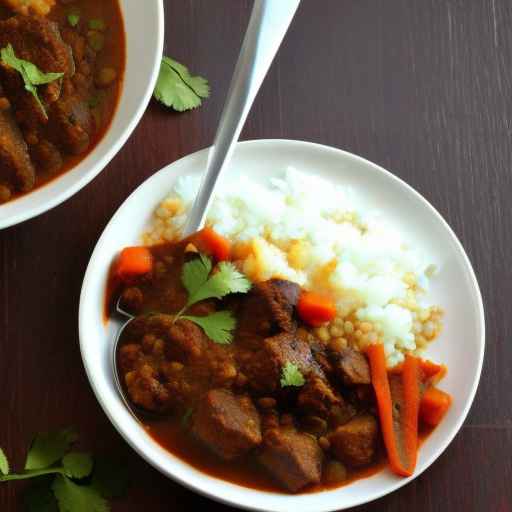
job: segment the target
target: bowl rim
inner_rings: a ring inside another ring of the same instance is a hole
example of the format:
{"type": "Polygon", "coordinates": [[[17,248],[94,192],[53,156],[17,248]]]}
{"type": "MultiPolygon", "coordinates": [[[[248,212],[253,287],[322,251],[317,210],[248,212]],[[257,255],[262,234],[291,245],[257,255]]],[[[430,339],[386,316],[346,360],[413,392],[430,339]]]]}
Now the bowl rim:
{"type": "MultiPolygon", "coordinates": [[[[342,149],[309,141],[288,139],[253,139],[238,142],[235,149],[241,146],[273,144],[288,144],[336,153],[343,158],[371,167],[373,171],[382,174],[404,188],[423,204],[444,228],[462,257],[474,291],[478,314],[477,322],[480,328],[477,361],[477,370],[464,409],[455,421],[449,434],[439,442],[428,462],[421,470],[417,469],[411,477],[398,479],[387,488],[368,497],[363,496],[338,510],[343,510],[375,501],[403,487],[418,477],[435,462],[451,443],[460,430],[472,406],[480,380],[484,361],[486,327],[483,301],[481,291],[473,268],[465,249],[448,223],[430,202],[410,185],[400,178],[382,167],[364,158],[342,149]]],[[[92,264],[96,251],[106,237],[106,233],[128,201],[150,180],[157,174],[176,164],[192,160],[201,154],[209,151],[212,147],[207,147],[185,156],[167,165],[140,184],[121,204],[105,227],[95,246],[85,273],[81,291],[78,317],[80,349],[83,363],[89,382],[100,405],[115,428],[139,456],[164,475],[191,490],[218,502],[246,510],[282,512],[283,507],[264,508],[256,503],[237,501],[229,495],[224,495],[221,488],[214,493],[190,482],[184,477],[172,473],[150,458],[134,439],[129,436],[119,427],[118,423],[104,401],[93,377],[94,369],[89,364],[86,354],[84,334],[87,320],[85,317],[83,304],[86,300],[87,284],[94,270],[92,264]]],[[[334,510],[331,505],[315,507],[315,512],[330,512],[334,510]]],[[[242,486],[213,476],[221,484],[230,484],[246,489],[242,486]]],[[[251,488],[246,488],[249,492],[257,494],[264,491],[251,488]]],[[[297,499],[311,494],[298,494],[297,499]]],[[[187,462],[176,457],[189,467],[187,462]]],[[[275,496],[282,496],[277,492],[275,496]]]]}
{"type": "MultiPolygon", "coordinates": [[[[157,25],[155,29],[157,36],[156,51],[152,57],[153,63],[152,68],[153,70],[145,92],[130,122],[125,125],[116,141],[95,164],[72,184],[45,201],[43,200],[38,204],[27,208],[4,219],[0,218],[0,230],[19,224],[42,214],[54,208],[70,198],[87,185],[100,174],[126,143],[140,121],[149,103],[157,80],[160,67],[160,62],[164,46],[164,25],[165,21],[164,10],[164,0],[155,0],[157,9],[157,25]]],[[[69,171],[65,172],[54,179],[15,199],[6,203],[8,205],[36,193],[62,178],[69,171]]],[[[111,129],[115,118],[118,114],[120,105],[118,104],[110,125],[102,138],[106,136],[111,129]]],[[[94,154],[98,148],[98,144],[86,157],[87,158],[94,154]]],[[[123,83],[121,90],[120,102],[125,90],[125,83],[123,83]]],[[[125,15],[122,3],[120,6],[124,24],[125,15]]],[[[126,62],[129,56],[126,55],[126,62]]]]}

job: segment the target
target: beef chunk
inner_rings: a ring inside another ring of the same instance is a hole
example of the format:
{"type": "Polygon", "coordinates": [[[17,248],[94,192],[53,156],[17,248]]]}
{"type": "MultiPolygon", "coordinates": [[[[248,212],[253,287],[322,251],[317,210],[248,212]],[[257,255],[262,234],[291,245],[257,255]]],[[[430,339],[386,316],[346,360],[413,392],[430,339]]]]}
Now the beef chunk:
{"type": "Polygon", "coordinates": [[[331,434],[329,438],[333,452],[339,460],[352,467],[361,467],[370,464],[374,459],[377,445],[378,429],[378,425],[374,416],[368,414],[357,416],[347,423],[339,427],[331,434]]]}
{"type": "Polygon", "coordinates": [[[262,439],[260,427],[260,417],[250,398],[246,396],[237,396],[225,389],[215,389],[207,392],[205,396],[201,399],[194,414],[192,429],[193,433],[214,452],[225,460],[231,460],[244,454],[260,444],[262,439]]]}
{"type": "Polygon", "coordinates": [[[0,22],[0,47],[6,47],[9,43],[13,46],[16,56],[31,62],[44,72],[60,72],[71,76],[74,72],[74,63],[70,48],[63,41],[57,24],[43,17],[33,16],[15,16],[0,22]]]}
{"type": "Polygon", "coordinates": [[[264,436],[263,449],[259,459],[262,464],[274,478],[288,490],[295,492],[310,484],[320,483],[323,453],[316,440],[307,434],[299,433],[292,428],[282,427],[268,430],[264,436]]]}
{"type": "Polygon", "coordinates": [[[329,356],[331,359],[334,371],[342,380],[345,385],[349,386],[363,384],[370,384],[371,382],[370,370],[368,362],[364,354],[352,348],[348,347],[339,352],[330,352],[329,356]]]}
{"type": "Polygon", "coordinates": [[[291,332],[295,330],[295,324],[293,320],[293,312],[299,296],[300,288],[297,284],[284,280],[273,279],[268,281],[255,284],[242,305],[239,317],[239,329],[243,334],[248,333],[263,336],[268,336],[282,331],[291,332]]]}
{"type": "Polygon", "coordinates": [[[10,110],[4,110],[0,112],[0,183],[5,183],[14,190],[26,192],[33,188],[35,181],[35,170],[31,162],[26,144],[18,127],[15,122],[10,110]]]}
{"type": "Polygon", "coordinates": [[[64,94],[59,100],[52,104],[49,114],[49,130],[53,135],[52,139],[68,154],[78,155],[87,150],[90,142],[90,134],[92,130],[92,124],[90,111],[85,101],[78,94],[64,94]]]}
{"type": "Polygon", "coordinates": [[[50,142],[44,139],[39,141],[34,145],[29,147],[31,157],[33,161],[38,167],[38,168],[47,172],[48,173],[55,173],[62,167],[63,163],[62,156],[58,149],[50,142]]]}
{"type": "Polygon", "coordinates": [[[288,363],[296,364],[299,369],[306,376],[310,374],[317,375],[322,375],[321,370],[313,358],[308,343],[291,333],[283,333],[272,337],[266,338],[261,345],[260,349],[249,354],[240,362],[244,372],[249,379],[249,384],[255,389],[262,392],[272,392],[280,388],[280,380],[282,368],[288,363]]]}
{"type": "MultiPolygon", "coordinates": [[[[42,72],[60,72],[68,76],[74,74],[74,63],[70,47],[62,40],[57,24],[42,17],[34,16],[16,16],[0,22],[0,48],[6,47],[8,43],[12,45],[17,57],[33,62],[42,72]]],[[[7,67],[0,66],[0,77],[7,96],[15,108],[17,118],[25,126],[33,127],[46,122],[44,113],[32,94],[25,90],[21,78],[18,73],[7,67]]],[[[43,101],[47,103],[55,102],[60,97],[62,80],[57,80],[39,87],[38,92],[43,101]]]]}
{"type": "Polygon", "coordinates": [[[343,402],[343,399],[337,394],[334,391],[326,380],[318,376],[312,376],[300,390],[297,400],[297,404],[300,409],[307,412],[314,413],[323,417],[327,416],[332,407],[343,402]]]}

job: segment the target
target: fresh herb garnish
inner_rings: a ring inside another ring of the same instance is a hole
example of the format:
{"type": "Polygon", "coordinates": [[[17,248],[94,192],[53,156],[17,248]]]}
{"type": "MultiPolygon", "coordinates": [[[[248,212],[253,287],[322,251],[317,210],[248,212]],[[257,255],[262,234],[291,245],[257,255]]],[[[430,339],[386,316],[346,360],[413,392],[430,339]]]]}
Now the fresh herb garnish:
{"type": "Polygon", "coordinates": [[[80,15],[75,13],[69,13],[67,17],[68,22],[71,27],[75,27],[79,24],[80,20],[80,15]]]}
{"type": "Polygon", "coordinates": [[[77,438],[76,433],[70,429],[58,432],[38,434],[30,447],[25,465],[25,470],[19,473],[10,473],[7,458],[0,448],[0,483],[15,480],[36,479],[25,494],[25,508],[30,512],[108,512],[110,508],[107,499],[115,496],[115,491],[126,490],[127,477],[122,467],[110,463],[108,471],[104,471],[105,466],[100,459],[95,462],[90,454],[70,450],[72,444],[77,438]]]}
{"type": "Polygon", "coordinates": [[[178,62],[168,57],[164,56],[162,59],[160,71],[154,93],[156,99],[168,107],[181,112],[199,107],[202,103],[202,99],[209,97],[210,92],[210,88],[207,80],[200,76],[192,76],[187,68],[178,62]]]}
{"type": "Polygon", "coordinates": [[[181,318],[190,320],[200,326],[208,337],[218,344],[226,344],[232,342],[232,333],[237,322],[230,311],[220,311],[201,317],[185,315],[186,310],[195,303],[206,299],[215,298],[219,299],[231,293],[246,293],[251,287],[249,280],[235,268],[231,262],[220,262],[215,272],[211,276],[212,262],[208,257],[200,253],[198,258],[186,263],[183,268],[182,277],[182,282],[188,293],[188,299],[186,305],[176,314],[174,322],[181,318]]]}
{"type": "Polygon", "coordinates": [[[299,387],[305,385],[305,380],[301,372],[296,364],[289,362],[287,362],[283,368],[280,381],[282,387],[292,386],[299,387]]]}
{"type": "Polygon", "coordinates": [[[0,447],[0,472],[3,476],[8,474],[10,470],[8,460],[3,450],[0,447]]]}
{"type": "Polygon", "coordinates": [[[45,117],[47,117],[46,111],[38,95],[37,86],[47,84],[60,79],[65,73],[43,73],[37,66],[30,62],[17,57],[11,44],[8,44],[6,47],[0,50],[0,59],[3,64],[12,68],[19,72],[24,82],[25,89],[33,95],[41,109],[45,117]]]}

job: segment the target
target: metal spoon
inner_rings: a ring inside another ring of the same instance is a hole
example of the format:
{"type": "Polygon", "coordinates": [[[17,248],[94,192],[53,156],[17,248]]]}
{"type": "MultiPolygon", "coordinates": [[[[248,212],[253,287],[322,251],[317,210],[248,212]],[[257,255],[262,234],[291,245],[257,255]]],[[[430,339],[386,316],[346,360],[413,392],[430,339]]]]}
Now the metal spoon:
{"type": "MultiPolygon", "coordinates": [[[[188,215],[187,223],[182,234],[185,237],[197,231],[203,226],[208,208],[211,202],[216,184],[220,175],[231,158],[234,148],[255,98],[300,3],[300,0],[255,0],[251,16],[232,79],[213,145],[209,155],[207,169],[202,181],[198,194],[188,215]]],[[[124,330],[134,317],[123,309],[118,299],[116,306],[117,312],[128,319],[118,332],[113,347],[113,366],[115,382],[120,395],[128,409],[136,419],[141,411],[132,404],[127,398],[119,377],[117,362],[118,345],[124,330]]]]}

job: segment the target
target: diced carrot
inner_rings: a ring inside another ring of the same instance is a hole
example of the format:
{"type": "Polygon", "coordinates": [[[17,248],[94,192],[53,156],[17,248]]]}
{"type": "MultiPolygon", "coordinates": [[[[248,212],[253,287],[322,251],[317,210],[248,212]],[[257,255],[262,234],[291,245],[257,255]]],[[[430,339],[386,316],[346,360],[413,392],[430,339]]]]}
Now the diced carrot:
{"type": "Polygon", "coordinates": [[[230,260],[231,250],[231,242],[226,238],[219,234],[209,227],[205,227],[199,232],[192,236],[192,243],[196,246],[199,251],[214,257],[218,261],[230,260]]]}
{"type": "Polygon", "coordinates": [[[393,374],[388,377],[384,348],[382,344],[369,345],[366,352],[370,363],[372,383],[376,396],[381,428],[390,466],[393,472],[401,476],[412,476],[416,465],[418,443],[418,415],[420,399],[419,374],[419,360],[412,356],[406,356],[401,375],[393,374]],[[393,379],[393,388],[390,387],[390,378],[393,379]]]}
{"type": "Polygon", "coordinates": [[[146,274],[152,271],[153,265],[153,258],[150,250],[146,247],[137,246],[139,247],[127,247],[122,250],[118,258],[116,266],[115,275],[120,279],[124,281],[146,274]]]}
{"type": "Polygon", "coordinates": [[[327,297],[313,292],[302,292],[297,305],[297,311],[301,319],[307,324],[316,327],[332,320],[336,314],[336,307],[333,301],[327,297]]]}
{"type": "Polygon", "coordinates": [[[447,393],[435,387],[430,387],[424,392],[420,405],[420,419],[429,426],[436,426],[439,424],[451,405],[452,397],[447,393]]]}

